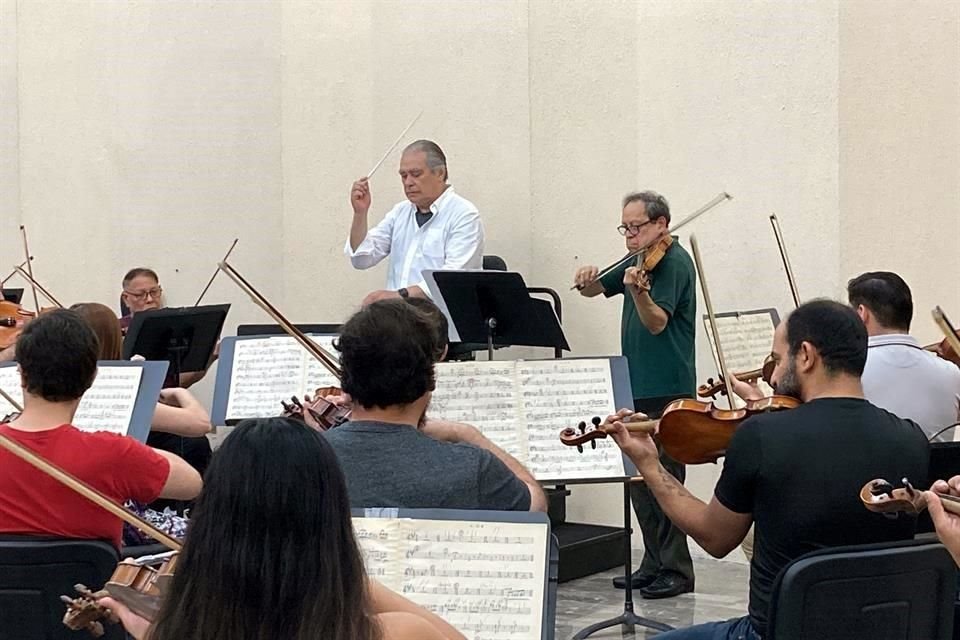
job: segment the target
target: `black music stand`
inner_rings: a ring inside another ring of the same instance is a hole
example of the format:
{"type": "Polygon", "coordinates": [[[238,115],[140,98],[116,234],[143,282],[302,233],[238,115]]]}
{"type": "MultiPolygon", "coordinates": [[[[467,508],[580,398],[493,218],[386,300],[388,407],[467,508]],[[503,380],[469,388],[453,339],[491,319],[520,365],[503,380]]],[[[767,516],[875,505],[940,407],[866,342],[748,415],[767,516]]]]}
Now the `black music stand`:
{"type": "Polygon", "coordinates": [[[170,308],[139,312],[133,316],[123,345],[123,359],[129,359],[134,355],[139,355],[148,360],[166,360],[170,362],[170,375],[178,384],[181,372],[206,370],[222,330],[230,304],[195,307],[170,308]]]}
{"type": "Polygon", "coordinates": [[[433,277],[461,342],[487,344],[489,358],[493,360],[493,346],[535,346],[566,350],[570,349],[554,310],[548,301],[532,298],[521,275],[515,272],[485,271],[435,271],[433,277]]]}
{"type": "Polygon", "coordinates": [[[2,288],[2,299],[16,304],[20,304],[24,290],[23,288],[2,288]]]}

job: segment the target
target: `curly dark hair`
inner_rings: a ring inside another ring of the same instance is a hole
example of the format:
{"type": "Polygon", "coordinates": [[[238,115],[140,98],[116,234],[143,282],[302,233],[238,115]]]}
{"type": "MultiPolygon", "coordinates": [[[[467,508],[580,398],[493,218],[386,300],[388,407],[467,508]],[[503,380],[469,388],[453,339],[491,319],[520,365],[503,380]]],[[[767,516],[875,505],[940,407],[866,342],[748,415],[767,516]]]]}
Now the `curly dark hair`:
{"type": "Polygon", "coordinates": [[[342,327],[335,348],[339,351],[342,371],[342,389],[364,408],[385,407],[410,404],[436,387],[434,365],[437,358],[437,323],[429,313],[401,299],[379,301],[368,305],[351,317],[342,327]]]}
{"type": "Polygon", "coordinates": [[[27,392],[50,402],[63,402],[79,399],[93,383],[97,372],[97,362],[100,346],[97,337],[84,319],[75,311],[58,309],[41,314],[27,325],[16,342],[16,354],[27,392]]]}

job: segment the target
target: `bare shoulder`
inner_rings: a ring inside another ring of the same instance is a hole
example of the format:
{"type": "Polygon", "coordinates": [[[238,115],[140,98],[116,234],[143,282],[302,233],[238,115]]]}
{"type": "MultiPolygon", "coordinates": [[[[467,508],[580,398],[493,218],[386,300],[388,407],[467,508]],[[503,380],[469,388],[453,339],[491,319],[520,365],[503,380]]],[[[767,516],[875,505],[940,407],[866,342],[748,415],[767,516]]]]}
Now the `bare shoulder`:
{"type": "Polygon", "coordinates": [[[386,612],[376,616],[383,633],[383,640],[450,640],[425,619],[415,614],[406,612],[386,612]]]}

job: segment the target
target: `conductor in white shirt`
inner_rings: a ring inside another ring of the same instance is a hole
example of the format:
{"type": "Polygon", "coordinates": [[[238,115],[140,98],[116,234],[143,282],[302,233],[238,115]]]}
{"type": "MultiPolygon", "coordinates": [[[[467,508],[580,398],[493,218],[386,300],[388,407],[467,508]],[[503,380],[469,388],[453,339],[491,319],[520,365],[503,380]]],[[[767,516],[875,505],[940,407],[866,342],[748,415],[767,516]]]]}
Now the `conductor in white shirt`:
{"type": "Polygon", "coordinates": [[[399,173],[407,200],[396,204],[374,228],[368,230],[368,213],[372,202],[368,178],[364,177],[353,183],[350,200],[353,208],[353,219],[345,251],[355,269],[368,269],[389,256],[389,269],[386,288],[372,292],[365,297],[363,305],[382,299],[413,296],[429,297],[422,271],[430,270],[482,269],[484,231],[476,206],[456,193],[448,182],[449,176],[445,154],[437,144],[428,140],[418,140],[405,148],[401,157],[399,173]]]}
{"type": "Polygon", "coordinates": [[[908,333],[913,313],[912,294],[906,282],[894,272],[867,272],[848,282],[848,301],[864,322],[868,336],[868,353],[862,380],[864,396],[871,403],[905,419],[918,423],[929,439],[935,442],[953,441],[954,429],[950,427],[960,421],[960,367],[926,350],[908,333]]]}

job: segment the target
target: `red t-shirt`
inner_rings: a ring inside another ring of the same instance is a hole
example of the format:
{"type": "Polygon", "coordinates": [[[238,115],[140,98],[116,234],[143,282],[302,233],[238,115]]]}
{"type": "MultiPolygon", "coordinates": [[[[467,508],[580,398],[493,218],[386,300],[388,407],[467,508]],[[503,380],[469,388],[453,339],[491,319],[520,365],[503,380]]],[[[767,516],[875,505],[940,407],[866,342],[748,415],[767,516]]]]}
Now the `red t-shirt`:
{"type": "MultiPolygon", "coordinates": [[[[170,464],[164,457],[132,438],[104,432],[83,432],[68,423],[46,431],[31,432],[14,429],[3,423],[0,433],[11,438],[121,504],[128,498],[146,504],[158,498],[169,476],[170,464]]],[[[76,492],[4,449],[0,449],[0,533],[39,534],[70,538],[111,540],[119,549],[121,543],[122,521],[76,492]]]]}

